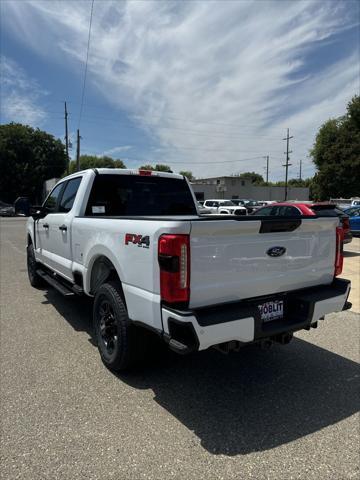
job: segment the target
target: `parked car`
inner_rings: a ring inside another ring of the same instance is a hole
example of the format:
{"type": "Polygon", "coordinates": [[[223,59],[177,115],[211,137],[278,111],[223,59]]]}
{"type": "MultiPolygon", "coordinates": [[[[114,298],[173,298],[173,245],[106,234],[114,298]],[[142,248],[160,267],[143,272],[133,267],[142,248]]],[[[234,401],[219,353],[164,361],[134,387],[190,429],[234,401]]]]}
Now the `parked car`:
{"type": "Polygon", "coordinates": [[[344,233],[344,243],[350,243],[352,240],[352,234],[350,230],[349,218],[344,211],[338,208],[333,204],[327,203],[299,202],[283,202],[264,207],[262,207],[255,212],[254,215],[285,216],[312,216],[316,215],[321,216],[335,216],[339,217],[344,233]]]}
{"type": "Polygon", "coordinates": [[[15,200],[14,204],[16,215],[21,216],[29,216],[30,214],[30,202],[28,197],[19,197],[15,200]]]}
{"type": "MultiPolygon", "coordinates": [[[[163,172],[101,168],[82,171],[64,178],[53,188],[42,206],[34,207],[27,223],[27,261],[29,281],[35,288],[46,282],[65,296],[82,295],[93,297],[93,323],[95,340],[104,364],[114,371],[128,369],[145,357],[153,333],[177,353],[184,354],[216,346],[219,350],[227,351],[254,342],[267,345],[272,342],[289,343],[295,331],[317,327],[326,314],[350,308],[351,304],[347,302],[351,281],[339,278],[343,265],[342,230],[336,218],[319,219],[313,216],[305,216],[299,219],[264,219],[252,216],[199,216],[189,182],[182,176],[163,172]]],[[[56,335],[48,346],[49,353],[56,343],[56,335]]]]}
{"type": "Polygon", "coordinates": [[[15,216],[15,210],[14,206],[1,201],[0,202],[0,216],[5,217],[10,217],[15,216]]]}
{"type": "Polygon", "coordinates": [[[245,207],[247,211],[248,214],[251,214],[256,210],[261,207],[261,204],[254,200],[246,199],[232,199],[232,202],[235,204],[240,206],[241,205],[245,207]]]}
{"type": "Polygon", "coordinates": [[[203,206],[203,201],[202,203],[198,201],[197,202],[198,212],[202,215],[211,214],[213,213],[212,210],[208,209],[203,206]]]}
{"type": "Polygon", "coordinates": [[[260,200],[262,201],[257,201],[257,203],[261,206],[265,206],[270,205],[275,203],[279,203],[275,200],[270,200],[272,201],[266,200],[266,201],[264,200],[260,200]]]}
{"type": "Polygon", "coordinates": [[[246,215],[248,210],[244,207],[235,205],[232,201],[223,199],[211,199],[204,202],[204,207],[210,210],[214,214],[242,215],[246,215]]]}
{"type": "Polygon", "coordinates": [[[348,209],[345,210],[344,213],[349,216],[350,230],[353,235],[356,234],[360,234],[360,206],[358,207],[352,207],[348,209]]]}

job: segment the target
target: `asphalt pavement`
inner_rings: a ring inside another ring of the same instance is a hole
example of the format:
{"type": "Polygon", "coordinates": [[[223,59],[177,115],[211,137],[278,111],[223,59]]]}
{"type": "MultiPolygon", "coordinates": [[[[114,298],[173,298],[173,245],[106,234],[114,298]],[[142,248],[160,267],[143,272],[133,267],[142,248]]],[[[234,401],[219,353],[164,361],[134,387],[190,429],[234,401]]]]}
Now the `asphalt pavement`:
{"type": "MultiPolygon", "coordinates": [[[[359,314],[352,311],[328,315],[317,329],[296,334],[296,339],[287,346],[275,346],[267,352],[251,345],[228,357],[212,349],[186,358],[164,353],[137,372],[115,376],[103,366],[92,340],[91,317],[91,300],[77,297],[65,298],[52,289],[37,290],[30,287],[27,277],[25,249],[25,220],[20,218],[0,219],[1,395],[1,479],[71,479],[135,479],[277,479],[360,479],[359,430],[359,390],[360,382],[359,355],[359,314]]],[[[359,262],[360,251],[354,254],[346,258],[345,262],[359,262]]]]}

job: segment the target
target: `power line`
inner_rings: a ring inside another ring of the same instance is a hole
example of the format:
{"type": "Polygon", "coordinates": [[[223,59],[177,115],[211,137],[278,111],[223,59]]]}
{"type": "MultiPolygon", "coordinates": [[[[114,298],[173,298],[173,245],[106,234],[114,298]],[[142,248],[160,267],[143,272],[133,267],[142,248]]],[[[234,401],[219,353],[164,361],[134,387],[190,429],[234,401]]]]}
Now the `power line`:
{"type": "MultiPolygon", "coordinates": [[[[207,162],[209,161],[194,162],[193,160],[185,161],[181,161],[173,160],[175,161],[166,160],[166,164],[170,164],[203,165],[218,165],[226,163],[234,163],[238,162],[249,161],[259,159],[264,157],[261,156],[254,156],[256,157],[251,157],[231,160],[219,161],[207,162]]],[[[158,163],[162,161],[158,159],[156,160],[146,158],[137,158],[125,156],[121,159],[125,162],[130,161],[130,162],[149,163],[158,163]]],[[[93,155],[101,156],[97,154],[93,155]]]]}
{"type": "Polygon", "coordinates": [[[122,123],[117,122],[114,118],[92,115],[90,116],[84,115],[82,117],[88,120],[84,120],[85,123],[98,123],[96,119],[111,122],[115,127],[120,126],[128,128],[139,129],[145,126],[151,128],[156,128],[173,131],[181,131],[189,133],[192,135],[203,136],[201,137],[224,138],[232,138],[236,139],[240,136],[247,137],[254,137],[269,138],[274,140],[278,140],[278,137],[271,135],[264,135],[251,133],[247,134],[247,133],[228,134],[224,132],[215,132],[217,133],[210,132],[206,132],[199,130],[195,130],[186,128],[152,124],[150,123],[144,123],[140,126],[130,125],[131,124],[120,122],[122,123]]]}
{"type": "MultiPolygon", "coordinates": [[[[211,122],[198,120],[193,120],[190,118],[169,116],[165,115],[157,115],[151,114],[150,116],[153,118],[166,119],[178,121],[183,122],[186,124],[191,123],[200,124],[204,124],[218,126],[222,126],[236,128],[244,128],[249,127],[265,129],[266,127],[254,123],[253,124],[247,123],[245,124],[233,123],[211,122]]],[[[87,103],[85,107],[97,110],[104,110],[108,107],[102,106],[100,107],[91,103],[87,103]]],[[[59,99],[60,100],[49,100],[49,103],[58,103],[63,101],[59,99]]],[[[75,100],[70,100],[69,104],[79,104],[81,103],[75,100]]],[[[134,118],[139,119],[145,118],[140,115],[134,115],[134,118]]],[[[281,127],[278,128],[272,127],[271,130],[278,131],[281,127]]]]}
{"type": "Polygon", "coordinates": [[[93,12],[94,0],[92,0],[91,7],[90,18],[88,36],[87,49],[85,66],[83,83],[81,99],[79,118],[78,124],[78,128],[80,128],[81,119],[82,115],[84,100],[86,82],[87,74],[88,63],[89,53],[90,44],[91,32],[92,22],[93,12]]]}
{"type": "MultiPolygon", "coordinates": [[[[190,118],[169,116],[165,115],[157,115],[151,114],[150,117],[152,118],[167,119],[184,122],[184,124],[193,123],[200,125],[203,124],[218,126],[222,126],[236,128],[243,128],[254,127],[251,129],[259,129],[277,132],[282,128],[281,126],[268,128],[266,126],[262,126],[258,124],[252,123],[241,124],[235,123],[230,123],[212,122],[197,120],[193,120],[190,118]]],[[[104,110],[108,107],[103,106],[99,106],[92,104],[87,103],[86,106],[88,108],[98,110],[104,110]]],[[[49,100],[50,103],[55,103],[62,102],[62,100],[49,100]]],[[[139,119],[143,119],[144,117],[140,115],[134,115],[134,118],[139,119]]],[[[303,134],[297,135],[297,137],[302,136],[308,138],[308,134],[304,133],[303,134]]],[[[78,104],[81,103],[73,100],[68,104],[78,104]]],[[[103,118],[107,118],[111,121],[114,121],[114,119],[109,117],[100,117],[103,118]]],[[[101,118],[92,115],[91,118],[101,118]]]]}

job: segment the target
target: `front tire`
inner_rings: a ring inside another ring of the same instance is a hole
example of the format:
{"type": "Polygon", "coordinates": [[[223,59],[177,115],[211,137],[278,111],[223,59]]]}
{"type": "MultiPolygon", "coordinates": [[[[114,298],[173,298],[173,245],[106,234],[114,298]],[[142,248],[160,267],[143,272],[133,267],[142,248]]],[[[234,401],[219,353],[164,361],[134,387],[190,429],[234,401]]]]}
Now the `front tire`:
{"type": "Polygon", "coordinates": [[[35,255],[34,248],[32,244],[30,244],[27,248],[27,266],[28,276],[31,286],[35,288],[39,288],[43,286],[44,282],[42,278],[38,275],[36,271],[38,267],[38,264],[36,260],[35,255]]]}
{"type": "Polygon", "coordinates": [[[143,359],[144,351],[146,345],[143,345],[141,331],[129,319],[125,305],[122,297],[120,283],[114,281],[103,284],[95,294],[93,309],[93,322],[95,335],[100,355],[103,362],[110,370],[119,371],[129,369],[143,359]]]}

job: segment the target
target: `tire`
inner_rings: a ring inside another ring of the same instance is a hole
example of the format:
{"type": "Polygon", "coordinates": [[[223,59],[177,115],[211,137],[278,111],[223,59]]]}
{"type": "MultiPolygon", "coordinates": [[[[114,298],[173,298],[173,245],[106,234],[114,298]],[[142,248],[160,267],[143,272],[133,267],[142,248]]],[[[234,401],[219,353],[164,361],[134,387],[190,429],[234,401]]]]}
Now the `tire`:
{"type": "Polygon", "coordinates": [[[129,319],[127,312],[121,293],[121,287],[119,282],[111,281],[100,286],[95,295],[93,307],[93,322],[94,330],[99,352],[102,360],[106,367],[114,371],[122,371],[127,370],[138,364],[143,360],[147,345],[144,341],[145,337],[142,333],[141,329],[135,326],[129,319]]]}
{"type": "Polygon", "coordinates": [[[43,286],[44,286],[44,282],[42,278],[36,273],[36,271],[38,267],[38,263],[36,260],[33,246],[31,243],[27,248],[27,266],[28,276],[31,286],[35,288],[39,288],[43,286]]]}

